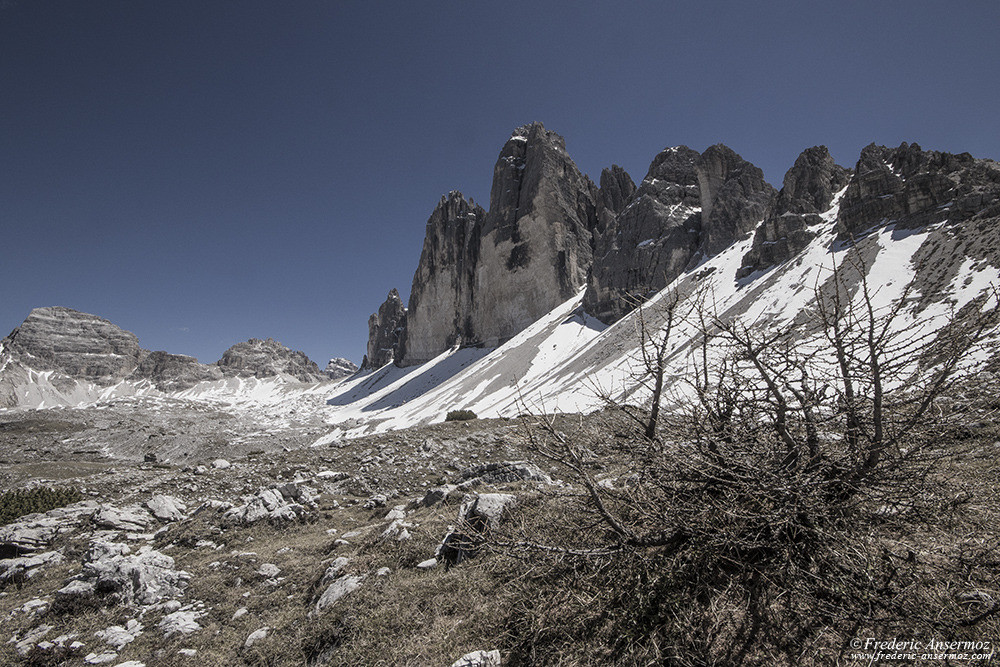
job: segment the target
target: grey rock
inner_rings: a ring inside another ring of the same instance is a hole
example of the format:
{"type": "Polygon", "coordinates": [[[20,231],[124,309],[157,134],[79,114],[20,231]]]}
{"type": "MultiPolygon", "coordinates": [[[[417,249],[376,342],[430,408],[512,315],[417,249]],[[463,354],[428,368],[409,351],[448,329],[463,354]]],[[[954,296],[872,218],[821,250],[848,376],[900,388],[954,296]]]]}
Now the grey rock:
{"type": "Polygon", "coordinates": [[[594,253],[595,259],[604,255],[613,246],[616,230],[615,221],[617,217],[625,208],[632,198],[637,188],[633,180],[623,168],[617,165],[602,170],[596,205],[596,224],[593,231],[594,239],[594,253]]]}
{"type": "Polygon", "coordinates": [[[51,510],[43,514],[39,513],[24,516],[14,522],[0,527],[0,555],[16,556],[23,553],[29,553],[43,550],[58,534],[71,530],[96,513],[101,508],[95,501],[82,501],[64,507],[51,510]]]}
{"type": "Polygon", "coordinates": [[[118,653],[114,651],[105,651],[101,653],[93,652],[84,657],[84,662],[87,664],[105,664],[115,660],[118,658],[118,653]]]}
{"type": "Polygon", "coordinates": [[[427,222],[423,247],[417,270],[414,275],[407,312],[406,365],[421,364],[453,346],[472,341],[475,337],[472,319],[473,297],[480,246],[480,232],[487,213],[471,200],[466,200],[460,192],[452,191],[440,201],[427,222]]]}
{"type": "Polygon", "coordinates": [[[95,633],[96,636],[107,644],[119,650],[136,639],[141,633],[143,629],[143,625],[138,621],[134,619],[130,619],[125,626],[111,626],[95,633]]]}
{"type": "Polygon", "coordinates": [[[713,256],[754,229],[764,218],[776,190],[765,181],[761,170],[724,145],[719,144],[709,147],[700,157],[695,164],[698,179],[701,204],[701,225],[698,250],[705,256],[713,256]]]}
{"type": "Polygon", "coordinates": [[[171,496],[161,495],[155,495],[147,501],[146,506],[154,517],[162,521],[177,521],[183,519],[187,510],[187,506],[181,501],[171,496]]]}
{"type": "Polygon", "coordinates": [[[271,487],[260,488],[254,496],[244,496],[246,503],[229,508],[223,515],[223,521],[229,523],[252,524],[264,519],[277,523],[297,520],[305,515],[308,511],[316,508],[315,497],[316,491],[307,486],[290,483],[271,487]]]}
{"type": "Polygon", "coordinates": [[[104,386],[119,382],[135,370],[145,353],[140,347],[135,335],[102,318],[63,307],[45,307],[33,309],[24,322],[2,341],[3,349],[35,370],[52,370],[104,386]]]}
{"type": "Polygon", "coordinates": [[[564,139],[537,122],[517,129],[502,149],[494,170],[489,210],[480,233],[480,246],[476,275],[470,344],[498,345],[515,335],[556,306],[576,294],[587,281],[587,274],[593,259],[591,231],[596,224],[596,186],[581,173],[566,151],[564,139]]]}
{"type": "Polygon", "coordinates": [[[158,628],[163,631],[165,637],[169,637],[173,635],[187,635],[202,629],[197,620],[206,614],[193,610],[184,610],[178,611],[165,615],[158,624],[158,628]]]}
{"type": "Polygon", "coordinates": [[[500,667],[501,663],[499,650],[484,651],[486,650],[477,650],[464,655],[453,663],[450,667],[500,667]]]}
{"type": "Polygon", "coordinates": [[[189,388],[200,382],[217,380],[223,377],[221,369],[215,366],[199,363],[196,358],[184,355],[172,354],[162,351],[155,351],[147,353],[129,377],[129,379],[147,379],[153,382],[161,391],[181,391],[189,388]]]}
{"type": "Polygon", "coordinates": [[[365,577],[357,575],[343,575],[332,582],[323,593],[318,600],[315,606],[316,613],[322,612],[350,593],[360,588],[365,577]]]}
{"type": "Polygon", "coordinates": [[[137,505],[121,508],[108,505],[101,507],[100,511],[94,516],[94,522],[99,526],[115,530],[134,532],[142,532],[148,529],[153,523],[153,518],[147,510],[141,506],[137,505]]]}
{"type": "Polygon", "coordinates": [[[835,194],[846,186],[851,175],[851,171],[836,164],[824,145],[808,149],[800,154],[792,168],[785,175],[782,188],[779,192],[763,224],[756,230],[752,247],[744,257],[742,265],[737,274],[738,279],[781,263],[793,257],[807,245],[823,229],[824,221],[820,214],[830,209],[835,194]]]}
{"type": "Polygon", "coordinates": [[[258,568],[257,573],[266,578],[274,578],[278,576],[281,571],[279,567],[272,563],[264,563],[258,568]]]}
{"type": "Polygon", "coordinates": [[[627,204],[601,237],[600,250],[593,264],[584,303],[586,311],[607,323],[615,322],[650,295],[662,289],[701,257],[714,255],[748,233],[764,218],[776,190],[763,180],[763,172],[720,143],[700,154],[684,146],[665,149],[654,159],[646,176],[627,204]]]}
{"type": "Polygon", "coordinates": [[[460,487],[465,488],[472,485],[484,484],[494,484],[521,481],[533,481],[545,484],[552,484],[553,480],[536,465],[527,461],[510,461],[506,462],[487,463],[471,467],[459,473],[460,487]]]}
{"type": "Polygon", "coordinates": [[[65,586],[59,591],[60,595],[68,596],[97,594],[104,596],[113,596],[123,603],[149,605],[181,595],[190,577],[188,573],[176,569],[173,558],[147,546],[142,548],[135,554],[129,554],[127,546],[115,543],[109,544],[96,543],[85,557],[81,574],[74,580],[80,583],[65,586]]]}
{"type": "Polygon", "coordinates": [[[319,367],[302,352],[292,350],[270,338],[264,340],[252,338],[247,341],[239,343],[229,348],[216,364],[225,375],[263,378],[284,375],[290,376],[301,382],[319,382],[327,379],[319,367]]]}
{"type": "Polygon", "coordinates": [[[467,494],[463,500],[458,512],[458,525],[448,531],[437,550],[436,557],[450,565],[458,564],[476,555],[490,532],[499,526],[505,512],[514,506],[517,501],[515,496],[508,494],[493,493],[489,494],[467,494]]]}
{"type": "Polygon", "coordinates": [[[585,310],[606,323],[614,322],[633,309],[638,301],[662,288],[682,272],[697,251],[701,224],[701,199],[696,165],[700,159],[700,153],[685,146],[666,148],[654,158],[644,179],[615,219],[604,232],[598,253],[592,266],[584,301],[585,310]]]}
{"type": "Polygon", "coordinates": [[[388,294],[386,299],[376,312],[369,317],[369,336],[366,354],[362,363],[362,370],[375,370],[395,361],[402,362],[405,355],[407,332],[407,323],[406,310],[395,287],[388,294]]]}
{"type": "Polygon", "coordinates": [[[344,358],[331,358],[323,371],[324,374],[327,378],[335,380],[352,375],[358,371],[358,366],[349,360],[344,358]]]}
{"type": "Polygon", "coordinates": [[[5,559],[0,560],[0,586],[23,581],[32,577],[45,565],[58,563],[62,561],[63,557],[61,553],[52,551],[40,553],[30,556],[5,559]]]}
{"type": "Polygon", "coordinates": [[[54,629],[54,626],[42,624],[26,632],[24,636],[14,635],[8,643],[14,643],[16,649],[20,655],[24,656],[34,648],[41,639],[54,629]]]}
{"type": "Polygon", "coordinates": [[[419,501],[419,505],[425,507],[431,507],[439,503],[444,502],[453,494],[459,490],[459,485],[448,484],[428,489],[423,498],[419,501]]]}
{"type": "Polygon", "coordinates": [[[249,634],[244,643],[244,648],[247,649],[251,648],[254,644],[267,637],[271,629],[272,628],[266,626],[257,630],[249,634]]]}
{"type": "Polygon", "coordinates": [[[852,178],[840,206],[837,230],[841,239],[859,236],[872,227],[894,221],[899,228],[916,228],[940,222],[957,223],[973,219],[985,219],[1000,216],[1000,167],[993,161],[976,159],[967,153],[957,155],[934,151],[923,151],[918,144],[903,143],[894,149],[872,144],[863,149],[852,178]]]}

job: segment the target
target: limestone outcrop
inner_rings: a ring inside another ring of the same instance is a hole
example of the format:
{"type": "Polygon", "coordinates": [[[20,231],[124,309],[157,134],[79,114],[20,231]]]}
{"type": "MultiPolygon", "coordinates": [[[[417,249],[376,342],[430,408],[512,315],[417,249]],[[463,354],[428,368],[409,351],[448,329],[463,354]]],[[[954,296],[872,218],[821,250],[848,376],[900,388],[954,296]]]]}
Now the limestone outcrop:
{"type": "Polygon", "coordinates": [[[225,352],[221,360],[212,365],[199,363],[195,357],[143,349],[135,335],[98,316],[59,306],[34,309],[20,326],[0,342],[0,407],[13,407],[46,400],[38,396],[51,394],[67,401],[84,400],[95,395],[95,387],[104,388],[123,382],[139,384],[150,381],[159,391],[170,392],[186,390],[199,383],[223,379],[228,376],[253,377],[290,376],[301,382],[318,382],[328,378],[303,352],[294,351],[271,339],[264,340],[254,339],[235,345],[225,352]],[[38,373],[52,370],[41,383],[38,373]]]}
{"type": "Polygon", "coordinates": [[[351,375],[358,371],[358,366],[353,362],[344,358],[331,358],[322,373],[329,379],[340,379],[351,375]]]}
{"type": "Polygon", "coordinates": [[[135,370],[146,353],[139,345],[137,337],[132,333],[122,329],[104,318],[63,307],[36,307],[18,328],[14,329],[2,342],[4,351],[17,358],[32,369],[42,371],[50,370],[105,386],[119,382],[135,370]]]}
{"type": "Polygon", "coordinates": [[[842,199],[838,221],[838,231],[841,238],[846,239],[863,234],[867,229],[886,221],[895,221],[898,227],[915,228],[939,222],[959,222],[973,218],[983,219],[1000,216],[1000,169],[995,161],[977,160],[967,153],[957,155],[934,151],[923,151],[918,144],[904,143],[897,148],[869,145],[863,149],[853,177],[842,199]]]}

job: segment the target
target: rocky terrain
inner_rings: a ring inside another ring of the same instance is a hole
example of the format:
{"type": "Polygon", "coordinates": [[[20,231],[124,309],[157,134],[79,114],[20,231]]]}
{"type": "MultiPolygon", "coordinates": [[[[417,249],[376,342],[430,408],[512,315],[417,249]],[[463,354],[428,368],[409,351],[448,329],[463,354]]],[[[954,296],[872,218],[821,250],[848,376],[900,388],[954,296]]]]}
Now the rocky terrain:
{"type": "MultiPolygon", "coordinates": [[[[225,448],[197,447],[198,456],[179,461],[151,456],[144,462],[130,462],[92,452],[56,450],[24,444],[96,439],[92,431],[105,425],[106,410],[81,410],[49,420],[26,414],[5,418],[0,434],[6,488],[56,486],[79,489],[86,499],[45,513],[28,515],[0,528],[0,618],[5,635],[0,654],[3,664],[227,665],[277,660],[279,664],[345,664],[336,642],[324,637],[337,611],[350,597],[394,587],[412,577],[443,583],[446,564],[462,562],[471,549],[455,536],[456,525],[497,526],[519,495],[561,485],[529,460],[522,428],[517,421],[447,424],[305,450],[279,432],[280,457],[259,450],[243,455],[229,447],[229,459],[216,454],[225,448]]],[[[499,665],[499,654],[465,632],[444,642],[460,665],[499,665]]],[[[192,424],[209,422],[213,417],[177,409],[170,421],[193,437],[205,438],[192,424]],[[188,424],[176,423],[186,413],[188,424]]],[[[115,429],[120,437],[138,424],[119,421],[115,429]]]]}
{"type": "MultiPolygon", "coordinates": [[[[947,386],[949,393],[897,404],[942,418],[888,456],[897,466],[875,481],[850,482],[807,509],[821,513],[795,530],[829,529],[853,549],[835,553],[828,562],[858,567],[842,586],[880,578],[895,593],[888,618],[915,618],[928,608],[940,609],[955,634],[993,618],[997,609],[986,569],[995,524],[997,290],[1000,279],[1000,165],[990,160],[923,150],[915,144],[865,148],[854,168],[839,167],[822,145],[803,151],[776,191],[755,166],[720,143],[701,152],[682,146],[661,150],[638,186],[620,166],[605,169],[597,186],[573,164],[561,137],[537,123],[516,129],[495,164],[488,211],[454,191],[441,198],[430,217],[407,305],[394,288],[369,321],[369,342],[361,369],[337,357],[325,369],[273,340],[254,339],[232,346],[216,364],[141,347],[135,336],[101,317],[58,307],[36,309],[0,345],[0,486],[15,518],[0,528],[0,663],[44,665],[423,664],[603,664],[626,628],[647,651],[628,658],[641,665],[663,657],[660,630],[685,615],[661,616],[676,601],[731,605],[713,627],[678,626],[694,644],[670,646],[679,655],[706,637],[734,637],[751,599],[725,597],[772,576],[726,577],[769,550],[756,541],[773,525],[801,520],[800,499],[842,474],[844,432],[817,433],[815,418],[859,403],[851,397],[825,405],[837,383],[808,388],[810,378],[822,378],[884,350],[920,350],[893,360],[880,397],[947,386]],[[707,425],[722,415],[776,409],[780,432],[790,403],[776,400],[768,372],[779,373],[807,423],[801,427],[825,472],[774,466],[773,442],[747,417],[749,443],[730,463],[754,462],[759,489],[711,473],[711,484],[736,484],[728,505],[702,534],[635,531],[685,510],[700,523],[702,501],[684,506],[689,480],[672,489],[663,480],[676,460],[720,453],[707,425]],[[656,577],[709,563],[746,522],[752,546],[709,573],[724,584],[707,597],[656,577]],[[652,396],[661,389],[678,429],[637,437],[652,396]],[[52,487],[45,497],[81,498],[30,514],[14,512],[27,494],[52,487]],[[872,321],[867,337],[837,342],[830,308],[851,328],[872,321]],[[727,393],[735,368],[765,378],[727,393]],[[710,371],[721,373],[716,395],[698,384],[710,371]],[[701,552],[682,551],[688,543],[720,536],[701,552]],[[724,409],[682,422],[716,400],[724,409]],[[668,567],[643,571],[666,552],[668,567]],[[456,411],[477,420],[444,423],[456,411]],[[849,508],[829,503],[858,493],[849,508]],[[740,390],[757,397],[739,408],[740,390]]],[[[827,657],[847,635],[813,637],[827,657]]],[[[838,590],[815,597],[835,606],[854,599],[838,590]]],[[[775,531],[795,556],[800,533],[775,531]]],[[[845,610],[823,621],[843,634],[845,610]]]]}

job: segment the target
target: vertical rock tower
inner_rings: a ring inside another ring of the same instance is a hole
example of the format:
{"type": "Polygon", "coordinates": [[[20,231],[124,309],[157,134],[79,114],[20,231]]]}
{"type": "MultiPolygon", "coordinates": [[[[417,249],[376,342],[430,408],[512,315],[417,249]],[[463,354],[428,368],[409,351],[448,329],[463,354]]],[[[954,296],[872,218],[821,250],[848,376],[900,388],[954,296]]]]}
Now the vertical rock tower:
{"type": "Polygon", "coordinates": [[[481,232],[479,257],[475,277],[475,296],[471,320],[474,342],[492,346],[502,343],[581,289],[586,283],[588,271],[593,261],[592,232],[596,222],[597,188],[577,167],[567,153],[562,136],[545,129],[541,122],[517,128],[506,143],[495,166],[488,213],[481,232]]]}

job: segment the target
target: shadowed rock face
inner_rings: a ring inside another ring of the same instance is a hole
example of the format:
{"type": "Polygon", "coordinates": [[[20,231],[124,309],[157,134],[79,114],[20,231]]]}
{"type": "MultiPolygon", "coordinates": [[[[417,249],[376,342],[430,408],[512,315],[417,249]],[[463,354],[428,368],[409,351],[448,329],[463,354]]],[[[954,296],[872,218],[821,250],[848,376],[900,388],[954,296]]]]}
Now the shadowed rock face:
{"type": "Polygon", "coordinates": [[[232,346],[226,351],[216,365],[221,368],[224,375],[249,376],[261,378],[285,374],[292,376],[302,382],[318,382],[326,379],[320,368],[301,351],[294,351],[270,338],[264,340],[253,338],[232,346]]]}
{"type": "Polygon", "coordinates": [[[806,150],[800,154],[792,168],[786,173],[783,184],[764,222],[756,231],[752,248],[744,257],[737,277],[744,277],[758,270],[763,270],[788,260],[806,247],[822,228],[824,221],[819,214],[831,208],[835,194],[846,186],[851,174],[850,170],[836,165],[825,146],[817,146],[806,150]]]}
{"type": "Polygon", "coordinates": [[[761,170],[741,157],[731,149],[719,143],[707,149],[696,162],[702,211],[699,244],[699,251],[706,256],[713,256],[754,229],[765,217],[776,190],[765,181],[761,170]]]}
{"type": "Polygon", "coordinates": [[[644,297],[650,292],[661,288],[681,272],[697,249],[701,205],[697,173],[695,167],[699,154],[687,146],[667,148],[654,158],[645,177],[602,237],[602,253],[595,258],[584,302],[587,311],[605,322],[615,321],[633,308],[633,297],[644,297]]]}
{"type": "Polygon", "coordinates": [[[28,366],[36,370],[52,370],[105,386],[118,382],[133,372],[146,352],[141,349],[135,335],[102,318],[63,307],[46,307],[33,309],[24,322],[3,341],[4,350],[16,356],[28,366]]]}
{"type": "Polygon", "coordinates": [[[838,224],[839,236],[844,239],[859,235],[876,225],[894,220],[899,227],[914,228],[939,222],[959,222],[974,218],[988,218],[1000,215],[1000,169],[995,161],[977,160],[967,153],[956,155],[934,151],[923,151],[919,145],[904,143],[894,149],[872,144],[863,149],[853,176],[841,203],[838,224]]]}
{"type": "Polygon", "coordinates": [[[608,324],[632,310],[637,301],[663,288],[701,256],[715,254],[749,232],[765,215],[768,203],[774,197],[774,189],[764,181],[762,171],[722,144],[711,147],[702,154],[684,146],[665,149],[654,159],[644,180],[599,238],[584,303],[586,310],[608,324]]]}
{"type": "Polygon", "coordinates": [[[367,353],[361,365],[362,370],[376,369],[388,363],[402,360],[405,354],[407,318],[406,310],[396,289],[392,289],[378,311],[369,317],[369,337],[367,353]]]}
{"type": "Polygon", "coordinates": [[[427,223],[423,249],[413,280],[407,312],[406,365],[422,363],[436,356],[453,345],[467,342],[474,338],[472,316],[476,264],[479,256],[480,230],[487,212],[470,200],[466,200],[460,192],[453,191],[446,197],[442,197],[427,223]]]}
{"type": "Polygon", "coordinates": [[[595,227],[597,187],[579,171],[566,152],[563,138],[545,129],[540,122],[517,129],[505,145],[495,166],[489,209],[480,236],[480,251],[477,266],[471,331],[474,342],[492,346],[509,339],[557,305],[572,296],[586,283],[587,273],[593,259],[591,230],[595,227]]]}

